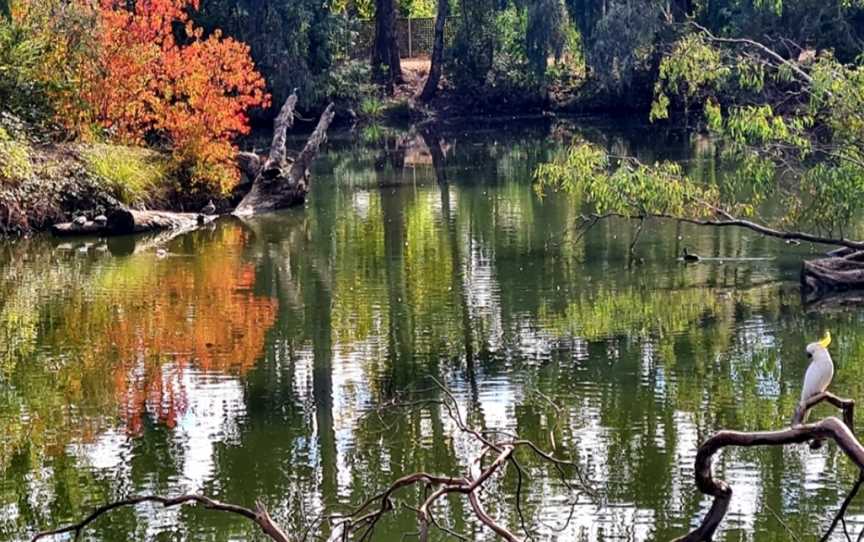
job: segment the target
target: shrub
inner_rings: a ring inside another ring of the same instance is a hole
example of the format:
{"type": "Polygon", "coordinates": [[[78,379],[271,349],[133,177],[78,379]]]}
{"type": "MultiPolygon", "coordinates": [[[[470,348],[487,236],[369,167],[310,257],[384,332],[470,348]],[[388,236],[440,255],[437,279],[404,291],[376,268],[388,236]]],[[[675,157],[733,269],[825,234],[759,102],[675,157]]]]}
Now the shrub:
{"type": "Polygon", "coordinates": [[[247,112],[250,108],[270,105],[263,79],[255,69],[247,45],[225,37],[217,30],[205,38],[202,30],[190,21],[188,11],[198,8],[198,0],[154,0],[138,3],[131,9],[118,0],[102,0],[99,15],[99,58],[86,77],[84,98],[90,105],[95,121],[124,143],[141,143],[146,139],[163,138],[170,142],[176,163],[186,166],[192,188],[201,187],[227,193],[240,177],[233,162],[236,151],[232,138],[249,132],[247,112]],[[175,34],[176,28],[183,28],[183,39],[179,40],[175,34]]]}
{"type": "Polygon", "coordinates": [[[132,204],[151,200],[164,190],[170,171],[170,165],[165,157],[157,152],[142,148],[114,145],[98,144],[84,147],[81,152],[88,173],[98,178],[117,199],[126,204],[132,204]]]}
{"type": "MultiPolygon", "coordinates": [[[[199,0],[151,0],[131,3],[124,0],[75,1],[59,0],[17,0],[13,5],[13,31],[4,29],[0,34],[0,97],[31,87],[36,97],[47,96],[56,119],[70,132],[86,140],[108,138],[127,144],[155,143],[170,146],[176,163],[186,169],[184,177],[194,188],[227,193],[240,177],[233,160],[237,152],[232,139],[249,131],[247,110],[270,105],[263,80],[253,65],[247,45],[225,37],[217,30],[205,37],[202,29],[191,22],[189,12],[199,8],[199,0]],[[12,71],[1,69],[16,59],[23,60],[12,71]]],[[[20,103],[40,103],[24,95],[20,103]]]]}
{"type": "Polygon", "coordinates": [[[328,74],[324,80],[322,87],[324,94],[323,98],[329,99],[344,107],[356,107],[363,102],[364,98],[372,96],[378,91],[376,85],[370,83],[371,79],[371,70],[368,61],[349,60],[336,65],[328,74]]]}
{"type": "Polygon", "coordinates": [[[384,108],[384,104],[379,98],[372,96],[363,99],[360,105],[360,112],[363,116],[374,119],[380,118],[383,114],[384,108]]]}
{"type": "Polygon", "coordinates": [[[33,169],[30,149],[27,143],[9,138],[3,138],[8,134],[0,127],[0,183],[15,182],[25,180],[31,177],[33,173],[33,169]]]}

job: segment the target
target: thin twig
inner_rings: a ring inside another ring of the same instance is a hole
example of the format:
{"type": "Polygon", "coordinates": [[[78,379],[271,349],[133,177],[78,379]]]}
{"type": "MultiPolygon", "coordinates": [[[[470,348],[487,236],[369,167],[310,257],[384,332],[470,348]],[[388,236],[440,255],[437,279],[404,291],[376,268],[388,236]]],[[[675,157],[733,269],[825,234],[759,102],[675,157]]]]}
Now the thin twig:
{"type": "MultiPolygon", "coordinates": [[[[844,518],[847,509],[852,500],[857,494],[864,480],[864,471],[859,476],[849,493],[844,500],[836,514],[831,524],[826,532],[820,540],[820,542],[827,542],[840,520],[844,518]]],[[[844,532],[845,530],[845,522],[844,524],[844,532]]]]}
{"type": "Polygon", "coordinates": [[[772,507],[766,504],[765,507],[774,517],[777,522],[785,529],[790,537],[797,542],[801,542],[799,538],[795,532],[780,516],[772,507]]]}
{"type": "Polygon", "coordinates": [[[136,496],[114,502],[101,506],[77,523],[56,529],[37,533],[30,541],[35,542],[41,539],[68,533],[73,533],[75,539],[79,538],[84,528],[104,514],[119,508],[134,506],[147,502],[159,503],[165,508],[191,503],[200,505],[207,509],[240,515],[256,523],[268,537],[277,542],[290,542],[288,536],[273,522],[265,508],[258,502],[255,510],[237,505],[221,502],[203,495],[188,494],[175,497],[169,497],[154,495],[136,496]]]}

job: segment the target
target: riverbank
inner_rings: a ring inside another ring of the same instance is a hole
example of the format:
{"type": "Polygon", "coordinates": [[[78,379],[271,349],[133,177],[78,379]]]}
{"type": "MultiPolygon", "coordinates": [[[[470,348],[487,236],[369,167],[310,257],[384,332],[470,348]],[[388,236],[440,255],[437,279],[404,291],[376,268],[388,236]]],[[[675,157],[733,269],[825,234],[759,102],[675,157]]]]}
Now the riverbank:
{"type": "Polygon", "coordinates": [[[406,122],[440,121],[452,124],[468,124],[479,118],[534,118],[553,115],[597,115],[613,117],[624,115],[641,115],[647,120],[651,105],[651,92],[633,94],[626,100],[614,96],[600,84],[586,79],[582,73],[562,74],[543,88],[520,88],[488,86],[472,94],[458,89],[443,75],[436,96],[425,104],[416,99],[424,86],[429,70],[429,59],[403,59],[402,68],[402,82],[395,85],[391,96],[386,95],[383,87],[378,87],[359,101],[358,107],[345,107],[340,118],[343,123],[406,122]]]}
{"type": "Polygon", "coordinates": [[[120,205],[133,207],[181,210],[202,205],[212,194],[183,188],[178,180],[177,171],[166,154],[146,148],[107,144],[57,143],[41,138],[39,130],[25,126],[7,114],[0,125],[0,235],[25,235],[46,229],[53,224],[84,215],[90,219],[120,205]]]}
{"type": "MultiPolygon", "coordinates": [[[[185,212],[196,212],[213,199],[218,209],[232,209],[248,186],[249,179],[244,179],[229,193],[215,192],[211,185],[194,184],[182,179],[190,177],[167,152],[145,148],[102,143],[60,143],[44,128],[29,126],[8,113],[0,117],[0,235],[19,236],[46,230],[52,225],[84,216],[89,220],[118,206],[185,212]]],[[[433,125],[436,131],[456,132],[466,129],[520,121],[535,122],[542,119],[571,116],[568,109],[560,106],[560,95],[554,103],[529,97],[519,100],[492,101],[479,98],[472,100],[459,96],[445,83],[437,98],[428,104],[421,105],[412,99],[425,77],[425,73],[406,70],[405,84],[398,86],[394,95],[358,113],[344,109],[339,126],[354,138],[367,143],[380,140],[383,133],[407,131],[412,126],[433,125]],[[370,137],[370,132],[377,133],[379,137],[370,137]]],[[[241,147],[257,148],[257,135],[243,141],[241,147]]],[[[269,123],[262,130],[269,140],[272,127],[269,123]]],[[[308,126],[297,126],[302,133],[308,126]]]]}

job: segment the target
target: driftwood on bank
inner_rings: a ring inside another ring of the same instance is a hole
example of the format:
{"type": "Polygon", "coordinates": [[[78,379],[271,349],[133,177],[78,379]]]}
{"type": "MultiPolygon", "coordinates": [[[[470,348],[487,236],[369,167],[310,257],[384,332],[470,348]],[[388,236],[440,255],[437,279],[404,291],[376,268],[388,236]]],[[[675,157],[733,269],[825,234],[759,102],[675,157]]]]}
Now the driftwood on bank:
{"type": "Polygon", "coordinates": [[[168,230],[172,230],[177,232],[190,231],[202,225],[213,221],[217,217],[193,213],[180,213],[165,211],[138,210],[119,208],[108,213],[106,222],[102,224],[90,220],[80,225],[73,222],[55,224],[51,229],[52,233],[57,236],[69,236],[92,235],[109,236],[168,230]]]}
{"type": "MultiPolygon", "coordinates": [[[[561,483],[575,496],[582,494],[596,496],[583,477],[578,465],[570,461],[558,458],[543,450],[535,443],[515,435],[498,432],[488,433],[469,425],[467,413],[463,414],[453,393],[437,380],[432,379],[440,392],[439,397],[404,401],[394,398],[369,414],[376,414],[383,424],[387,411],[393,411],[397,417],[406,409],[420,410],[439,409],[454,422],[458,431],[472,440],[471,449],[477,449],[476,455],[468,459],[466,471],[442,475],[421,471],[404,475],[354,509],[344,513],[300,518],[303,527],[294,534],[275,523],[259,501],[254,509],[217,501],[202,495],[185,495],[170,497],[154,495],[130,497],[100,506],[80,521],[67,526],[37,533],[32,541],[71,533],[77,539],[88,525],[100,517],[114,510],[147,502],[161,504],[164,508],[193,503],[207,509],[242,516],[254,522],[270,540],[277,542],[298,542],[326,537],[329,542],[338,542],[374,540],[375,528],[386,515],[400,509],[413,511],[417,519],[418,532],[414,535],[422,542],[428,542],[432,529],[461,540],[471,540],[469,536],[459,533],[436,518],[436,510],[447,497],[463,497],[477,520],[499,538],[511,542],[532,538],[533,531],[523,511],[523,477],[528,474],[526,460],[536,460],[540,466],[554,469],[561,483]],[[494,479],[503,476],[508,469],[517,477],[516,493],[512,500],[523,534],[517,534],[487,513],[482,500],[491,500],[495,494],[494,479]],[[410,503],[412,495],[421,495],[418,502],[410,503]],[[426,491],[404,491],[411,488],[420,488],[426,491]],[[517,451],[524,453],[517,459],[517,451]]],[[[572,498],[571,506],[574,510],[578,501],[572,498]]]]}
{"type": "MultiPolygon", "coordinates": [[[[782,446],[831,439],[860,470],[864,473],[864,447],[854,435],[854,401],[837,397],[827,391],[813,397],[797,408],[790,428],[775,431],[744,432],[723,430],[716,433],[699,446],[695,462],[695,484],[703,494],[714,496],[714,500],[710,509],[698,527],[686,535],[675,540],[675,542],[709,542],[724,518],[732,497],[732,489],[725,481],[714,478],[712,470],[712,459],[717,452],[726,447],[782,446]],[[824,401],[840,408],[844,415],[844,421],[832,416],[813,423],[801,424],[811,408],[824,401]]],[[[827,540],[837,523],[842,520],[848,503],[860,487],[860,479],[844,502],[822,540],[827,540]]]]}
{"type": "MultiPolygon", "coordinates": [[[[321,146],[326,141],[327,131],[335,115],[334,105],[330,103],[321,116],[315,129],[307,141],[304,148],[295,160],[291,160],[286,157],[285,143],[287,131],[293,124],[296,95],[292,94],[283,106],[274,124],[274,134],[268,159],[254,173],[248,170],[245,174],[254,178],[251,188],[233,212],[234,216],[245,216],[303,204],[310,188],[309,168],[316,157],[321,146]]],[[[245,162],[254,167],[262,162],[246,158],[245,162]]]]}

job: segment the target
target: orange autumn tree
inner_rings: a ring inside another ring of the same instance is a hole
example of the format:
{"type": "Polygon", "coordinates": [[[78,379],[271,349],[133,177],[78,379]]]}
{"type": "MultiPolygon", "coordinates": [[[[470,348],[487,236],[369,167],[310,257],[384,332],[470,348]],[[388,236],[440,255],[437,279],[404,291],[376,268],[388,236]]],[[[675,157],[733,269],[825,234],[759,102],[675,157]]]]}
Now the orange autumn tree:
{"type": "Polygon", "coordinates": [[[199,9],[199,0],[136,0],[133,7],[125,0],[100,0],[97,15],[97,59],[83,75],[81,95],[70,99],[83,99],[85,114],[76,119],[70,114],[80,131],[85,132],[87,126],[97,126],[121,142],[133,144],[156,140],[168,143],[177,162],[193,184],[225,192],[233,186],[239,177],[234,161],[236,150],[234,138],[249,131],[247,112],[250,108],[269,106],[269,99],[263,79],[254,66],[248,46],[216,31],[208,36],[190,20],[189,11],[199,9]]]}

